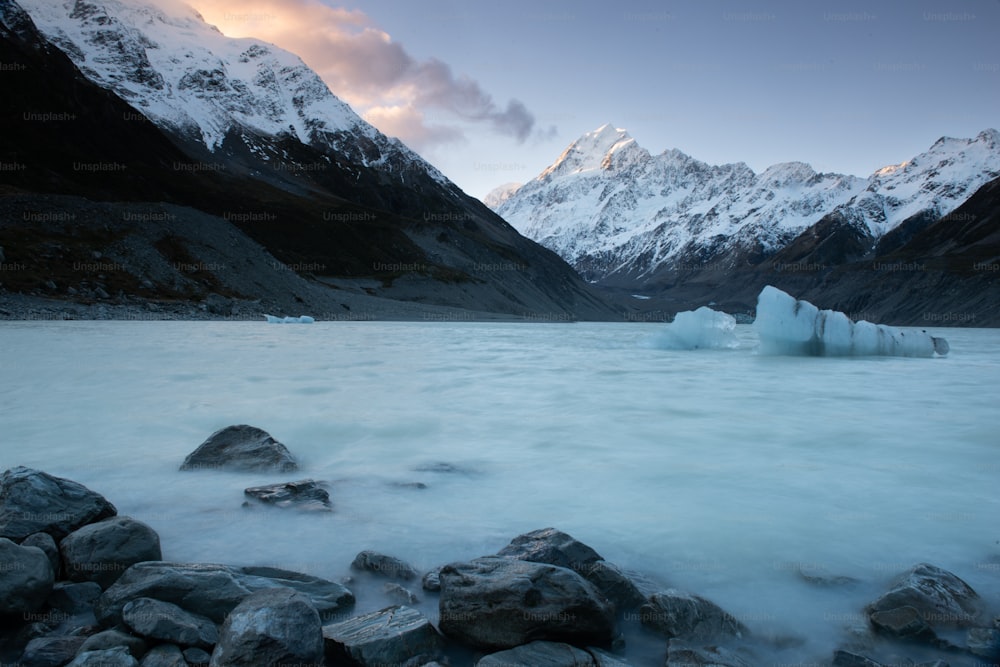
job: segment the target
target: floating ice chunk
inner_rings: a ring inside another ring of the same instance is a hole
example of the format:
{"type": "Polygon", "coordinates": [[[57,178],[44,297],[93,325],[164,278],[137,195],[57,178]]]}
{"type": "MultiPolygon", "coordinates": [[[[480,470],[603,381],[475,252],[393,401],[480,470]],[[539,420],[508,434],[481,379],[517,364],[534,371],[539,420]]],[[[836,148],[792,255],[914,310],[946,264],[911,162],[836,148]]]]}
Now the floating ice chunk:
{"type": "Polygon", "coordinates": [[[734,317],[726,313],[713,310],[704,306],[694,311],[678,312],[675,318],[654,341],[654,346],[659,348],[677,350],[706,349],[731,349],[739,346],[735,331],[736,322],[734,317]]]}
{"type": "Polygon", "coordinates": [[[908,330],[862,321],[855,323],[842,312],[819,309],[808,301],[799,300],[772,286],[766,286],[758,296],[757,313],[753,326],[760,338],[760,353],[774,355],[848,356],[886,356],[931,357],[936,353],[943,356],[950,350],[945,338],[933,337],[925,331],[908,330]]]}
{"type": "Polygon", "coordinates": [[[310,324],[316,322],[313,317],[304,315],[299,317],[285,317],[283,318],[265,314],[266,321],[269,323],[275,323],[282,324],[295,323],[310,324]]]}

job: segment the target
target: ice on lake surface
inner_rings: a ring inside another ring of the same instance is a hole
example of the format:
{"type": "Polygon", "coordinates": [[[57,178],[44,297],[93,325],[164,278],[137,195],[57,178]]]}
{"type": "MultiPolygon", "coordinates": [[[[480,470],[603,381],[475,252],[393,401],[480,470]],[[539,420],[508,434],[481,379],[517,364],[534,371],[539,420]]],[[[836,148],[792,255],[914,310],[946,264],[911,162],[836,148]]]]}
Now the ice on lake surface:
{"type": "MultiPolygon", "coordinates": [[[[649,344],[664,325],[319,322],[309,327],[276,327],[258,323],[118,322],[0,322],[0,470],[24,464],[79,481],[106,495],[123,513],[147,522],[159,532],[166,560],[278,565],[340,580],[358,551],[376,548],[424,569],[496,552],[520,533],[552,525],[573,535],[613,562],[713,600],[759,633],[803,638],[804,643],[774,654],[777,662],[827,661],[864,604],[880,594],[893,576],[921,560],[952,570],[995,605],[1000,598],[997,477],[1000,472],[1000,330],[931,329],[951,342],[950,356],[921,359],[890,357],[843,358],[768,356],[756,354],[757,335],[749,325],[735,326],[736,350],[691,352],[657,349],[649,344]],[[177,471],[185,456],[217,429],[242,422],[261,427],[289,447],[303,467],[289,475],[177,471]],[[325,516],[242,510],[243,488],[303,478],[327,480],[335,511],[325,516]],[[796,571],[816,567],[861,580],[856,586],[826,589],[803,582],[796,571]]],[[[377,595],[360,592],[358,612],[389,604],[377,595]]],[[[419,608],[436,620],[436,598],[423,594],[419,608]]],[[[633,664],[663,664],[661,655],[633,659],[633,664]]]]}
{"type": "Polygon", "coordinates": [[[673,321],[664,328],[653,341],[654,347],[675,350],[715,349],[731,349],[738,348],[740,344],[735,333],[736,321],[732,315],[703,306],[696,310],[677,313],[673,321]]]}

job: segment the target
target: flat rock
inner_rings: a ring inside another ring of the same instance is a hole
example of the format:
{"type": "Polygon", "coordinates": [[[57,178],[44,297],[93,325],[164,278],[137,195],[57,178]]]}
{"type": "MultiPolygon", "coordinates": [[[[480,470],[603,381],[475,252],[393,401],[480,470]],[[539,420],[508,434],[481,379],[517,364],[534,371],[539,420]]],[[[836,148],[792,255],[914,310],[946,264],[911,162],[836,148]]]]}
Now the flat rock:
{"type": "Polygon", "coordinates": [[[0,538],[0,614],[19,615],[34,612],[41,608],[52,591],[54,583],[54,577],[52,567],[46,554],[40,548],[21,546],[6,538],[0,538]]]}
{"type": "Polygon", "coordinates": [[[144,656],[148,648],[147,643],[142,639],[117,629],[108,629],[87,637],[81,647],[79,652],[98,651],[109,649],[123,648],[138,660],[144,656]]]}
{"type": "Polygon", "coordinates": [[[86,651],[80,653],[65,667],[138,667],[139,662],[123,647],[109,649],[86,651]]]}
{"type": "Polygon", "coordinates": [[[968,584],[950,572],[928,564],[918,564],[898,578],[888,592],[865,607],[865,611],[870,616],[876,613],[909,606],[917,610],[923,619],[932,629],[947,628],[967,628],[976,626],[981,613],[982,605],[980,597],[968,584]]]}
{"type": "Polygon", "coordinates": [[[143,658],[139,667],[188,667],[188,663],[185,659],[182,651],[178,646],[170,644],[162,644],[151,649],[143,658]]]}
{"type": "Polygon", "coordinates": [[[325,618],[354,604],[355,599],[352,593],[340,584],[308,575],[274,568],[258,567],[235,567],[212,564],[185,564],[162,562],[146,562],[133,565],[101,596],[95,609],[98,621],[105,625],[116,625],[122,621],[122,610],[125,604],[138,598],[147,597],[175,604],[188,611],[205,616],[217,623],[222,623],[230,612],[245,598],[257,591],[282,587],[292,588],[305,594],[321,615],[325,618]]]}
{"type": "Polygon", "coordinates": [[[725,647],[719,646],[701,646],[693,645],[681,640],[673,639],[669,643],[666,663],[666,667],[751,667],[751,663],[747,661],[737,653],[725,647]]]}
{"type": "Polygon", "coordinates": [[[41,549],[49,559],[56,580],[60,580],[61,566],[61,560],[59,548],[53,537],[47,533],[43,532],[38,532],[28,536],[20,544],[25,547],[32,546],[41,549]]]}
{"type": "Polygon", "coordinates": [[[92,581],[106,589],[112,584],[133,564],[148,561],[158,561],[162,559],[159,537],[155,531],[146,524],[126,516],[115,516],[84,526],[65,537],[60,544],[63,569],[68,579],[79,582],[92,581]]]}
{"type": "Polygon", "coordinates": [[[428,620],[417,610],[404,606],[393,606],[382,610],[355,617],[342,622],[324,626],[322,632],[328,664],[354,664],[370,667],[377,665],[398,665],[419,656],[429,661],[439,653],[443,643],[437,632],[428,620]]]}
{"type": "Polygon", "coordinates": [[[593,657],[589,652],[565,643],[541,641],[535,641],[530,643],[510,649],[490,654],[481,659],[476,663],[476,667],[599,667],[593,657]]]}
{"type": "Polygon", "coordinates": [[[731,638],[742,638],[749,635],[749,630],[732,616],[713,603],[699,596],[671,589],[650,596],[649,601],[640,608],[640,619],[643,625],[669,638],[693,639],[715,641],[731,638]]]}
{"type": "Polygon", "coordinates": [[[614,616],[612,607],[594,587],[572,569],[502,557],[485,557],[468,562],[447,565],[440,571],[441,595],[439,602],[441,631],[447,636],[476,648],[498,650],[512,648],[536,640],[548,640],[579,644],[608,644],[614,635],[614,616]]]}
{"type": "Polygon", "coordinates": [[[386,577],[407,580],[412,580],[419,576],[416,570],[405,562],[397,558],[369,550],[358,553],[351,565],[353,569],[369,572],[386,577]]]}
{"type": "Polygon", "coordinates": [[[60,667],[71,661],[75,656],[84,642],[86,637],[76,636],[46,636],[32,639],[25,648],[17,664],[21,667],[60,667]]]}
{"type": "Polygon", "coordinates": [[[138,635],[149,639],[168,642],[185,646],[209,648],[218,642],[218,633],[215,623],[206,617],[191,613],[174,604],[150,598],[138,598],[123,605],[122,616],[125,625],[138,635]]]}
{"type": "Polygon", "coordinates": [[[298,469],[298,465],[286,447],[262,429],[247,425],[237,425],[224,428],[214,433],[194,451],[188,455],[179,469],[183,471],[204,469],[215,470],[246,471],[266,471],[290,472],[298,469]]]}
{"type": "Polygon", "coordinates": [[[117,514],[116,508],[102,496],[75,482],[26,467],[17,467],[0,474],[0,537],[5,537],[19,542],[34,533],[45,532],[58,541],[73,531],[85,525],[117,514]]]}
{"type": "Polygon", "coordinates": [[[328,512],[333,510],[328,491],[324,488],[322,483],[311,479],[246,488],[243,494],[251,499],[267,505],[304,511],[315,511],[328,512]]]}
{"type": "Polygon", "coordinates": [[[319,613],[308,597],[288,587],[256,591],[239,603],[227,618],[219,634],[219,640],[212,654],[210,665],[214,667],[255,667],[261,665],[322,665],[324,660],[324,641],[319,613]]]}

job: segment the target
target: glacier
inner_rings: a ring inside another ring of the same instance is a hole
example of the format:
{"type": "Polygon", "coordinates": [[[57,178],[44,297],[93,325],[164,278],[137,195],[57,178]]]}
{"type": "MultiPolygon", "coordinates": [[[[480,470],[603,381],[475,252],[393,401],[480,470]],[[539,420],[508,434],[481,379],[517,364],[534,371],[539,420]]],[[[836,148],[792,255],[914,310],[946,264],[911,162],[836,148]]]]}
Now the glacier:
{"type": "Polygon", "coordinates": [[[800,300],[768,284],[758,296],[756,319],[752,325],[760,340],[759,354],[771,355],[814,356],[879,356],[932,357],[936,354],[942,356],[948,354],[949,346],[945,338],[931,336],[926,331],[909,330],[862,321],[855,322],[842,312],[831,310],[821,310],[808,301],[800,300]]]}
{"type": "Polygon", "coordinates": [[[703,306],[696,310],[677,313],[674,319],[652,342],[653,346],[661,349],[678,350],[711,349],[734,349],[740,346],[735,332],[736,320],[732,315],[703,306]]]}

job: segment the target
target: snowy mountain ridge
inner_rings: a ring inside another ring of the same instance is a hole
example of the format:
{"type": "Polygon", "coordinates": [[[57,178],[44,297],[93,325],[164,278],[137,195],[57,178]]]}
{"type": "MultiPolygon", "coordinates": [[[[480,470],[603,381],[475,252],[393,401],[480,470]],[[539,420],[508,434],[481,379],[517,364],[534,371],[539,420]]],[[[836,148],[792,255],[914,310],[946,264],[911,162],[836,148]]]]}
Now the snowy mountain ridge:
{"type": "Polygon", "coordinates": [[[397,139],[388,138],[365,121],[331,92],[321,78],[294,54],[257,39],[226,37],[191,7],[180,2],[149,2],[145,0],[18,0],[45,36],[67,53],[88,78],[119,95],[156,124],[215,152],[234,132],[261,159],[269,159],[258,138],[290,137],[315,148],[331,148],[366,166],[387,170],[420,169],[442,184],[448,180],[397,139]]]}
{"type": "Polygon", "coordinates": [[[692,267],[740,261],[747,256],[762,258],[777,251],[828,213],[836,211],[877,239],[912,216],[926,211],[943,216],[956,208],[985,183],[1000,174],[1000,132],[988,129],[973,139],[940,139],[926,152],[906,162],[881,169],[867,179],[849,175],[819,173],[803,162],[778,163],[757,174],[744,163],[707,165],[674,148],[654,156],[640,146],[624,130],[605,125],[573,142],[552,165],[514,192],[508,185],[488,196],[495,210],[519,231],[555,251],[594,282],[615,274],[627,275],[638,281],[660,268],[692,267]]]}

